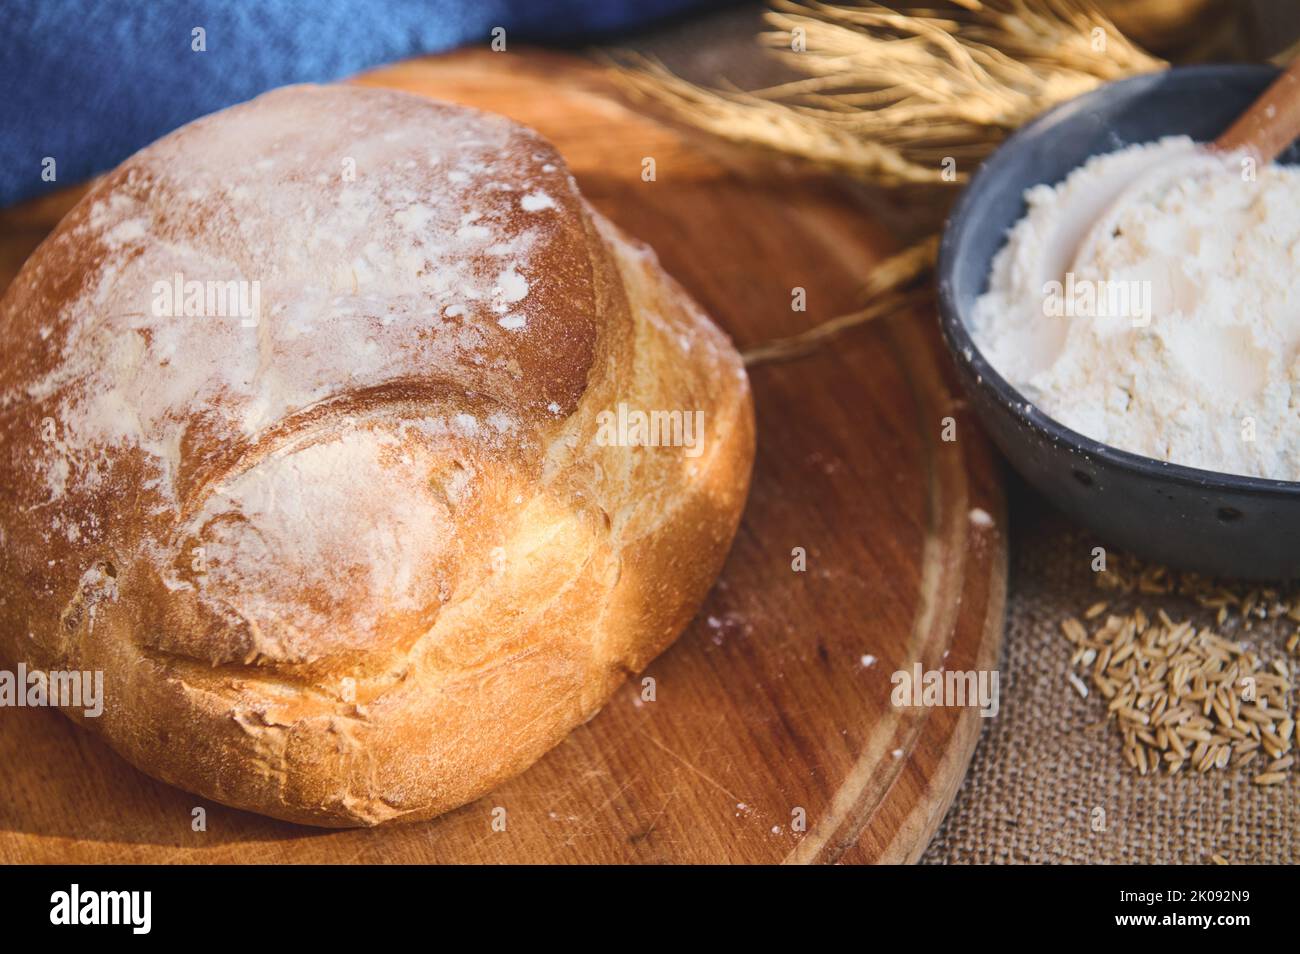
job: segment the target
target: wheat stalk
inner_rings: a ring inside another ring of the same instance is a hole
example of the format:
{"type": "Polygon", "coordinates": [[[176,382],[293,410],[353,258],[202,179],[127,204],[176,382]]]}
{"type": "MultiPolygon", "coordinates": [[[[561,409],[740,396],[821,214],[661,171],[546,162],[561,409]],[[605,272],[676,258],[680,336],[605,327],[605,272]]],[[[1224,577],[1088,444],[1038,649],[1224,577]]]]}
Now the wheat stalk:
{"type": "Polygon", "coordinates": [[[867,302],[861,309],[826,320],[801,333],[761,344],[744,351],[742,357],[747,367],[776,361],[789,360],[809,354],[827,341],[854,327],[926,302],[930,294],[927,289],[909,288],[933,268],[938,246],[938,236],[931,236],[878,263],[869,275],[861,297],[867,302]]]}
{"type": "Polygon", "coordinates": [[[658,102],[682,121],[730,141],[798,157],[822,169],[887,186],[922,183],[947,184],[966,180],[966,168],[984,157],[1008,133],[1047,108],[1112,79],[1162,69],[1166,64],[1130,43],[1096,7],[1082,0],[952,0],[943,9],[899,11],[869,0],[853,5],[775,0],[764,19],[770,28],[758,41],[803,78],[761,90],[709,89],[677,77],[654,59],[629,55],[615,74],[628,92],[658,102]]]}

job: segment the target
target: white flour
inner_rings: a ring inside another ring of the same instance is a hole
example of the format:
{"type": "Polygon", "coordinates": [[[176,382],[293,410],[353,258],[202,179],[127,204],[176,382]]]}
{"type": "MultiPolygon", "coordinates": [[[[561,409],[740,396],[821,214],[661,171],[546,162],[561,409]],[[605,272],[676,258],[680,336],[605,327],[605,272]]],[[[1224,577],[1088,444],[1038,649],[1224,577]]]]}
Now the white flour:
{"type": "Polygon", "coordinates": [[[1194,149],[1187,138],[1171,138],[1092,159],[1057,186],[1038,186],[1025,193],[1029,209],[995,258],[988,292],[977,301],[971,328],[976,343],[995,369],[1040,409],[1066,426],[1094,439],[1145,456],[1208,470],[1300,481],[1300,169],[1267,165],[1257,171],[1256,181],[1246,181],[1236,161],[1175,180],[1123,208],[1116,233],[1100,242],[1072,276],[1076,295],[1089,287],[1098,293],[1091,310],[1085,298],[1073,298],[1075,315],[1056,317],[1045,305],[1044,260],[1066,204],[1094,191],[1109,170],[1126,163],[1134,176],[1151,165],[1172,162],[1194,149]],[[1124,314],[1105,314],[1106,291],[1130,289],[1130,306],[1149,294],[1146,326],[1135,307],[1124,314]]]}

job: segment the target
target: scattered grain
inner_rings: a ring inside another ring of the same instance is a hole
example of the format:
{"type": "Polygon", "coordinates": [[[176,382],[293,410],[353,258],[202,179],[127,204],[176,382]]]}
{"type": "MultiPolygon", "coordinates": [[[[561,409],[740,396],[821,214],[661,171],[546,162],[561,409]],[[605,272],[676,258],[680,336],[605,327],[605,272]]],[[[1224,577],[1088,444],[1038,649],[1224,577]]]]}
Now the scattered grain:
{"type": "MultiPolygon", "coordinates": [[[[1125,614],[1111,611],[1114,600],[1094,602],[1079,616],[1063,619],[1059,627],[1073,648],[1067,680],[1083,699],[1091,696],[1088,681],[1107,702],[1104,723],[1112,721],[1122,737],[1124,761],[1143,776],[1164,765],[1169,775],[1189,766],[1197,772],[1245,768],[1262,752],[1269,759],[1266,769],[1253,777],[1256,785],[1280,784],[1297,761],[1291,754],[1300,715],[1292,699],[1291,666],[1283,659],[1263,660],[1254,645],[1207,628],[1197,628],[1191,620],[1174,621],[1163,607],[1150,615],[1139,607],[1125,614]]],[[[1162,567],[1140,566],[1120,559],[1114,569],[1098,573],[1098,587],[1116,592],[1186,596],[1215,613],[1219,630],[1230,620],[1234,634],[1249,630],[1254,621],[1286,618],[1300,623],[1300,595],[1283,595],[1271,588],[1253,588],[1243,592],[1213,584],[1192,574],[1175,574],[1162,567]]],[[[1300,631],[1284,643],[1287,653],[1300,650],[1300,631]]]]}
{"type": "Polygon", "coordinates": [[[1075,673],[1071,672],[1066,676],[1082,698],[1087,698],[1090,693],[1087,686],[1075,673]]]}

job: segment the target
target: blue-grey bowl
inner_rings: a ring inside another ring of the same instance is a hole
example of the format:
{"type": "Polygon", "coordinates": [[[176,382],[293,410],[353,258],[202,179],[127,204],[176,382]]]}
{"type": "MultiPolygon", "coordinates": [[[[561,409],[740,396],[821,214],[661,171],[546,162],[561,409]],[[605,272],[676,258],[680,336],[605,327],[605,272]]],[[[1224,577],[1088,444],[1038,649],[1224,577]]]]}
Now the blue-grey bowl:
{"type": "MultiPolygon", "coordinates": [[[[981,167],[955,205],[946,224],[938,258],[936,281],[942,330],[968,396],[986,429],[1017,471],[1064,512],[1094,532],[1103,543],[1167,565],[1228,577],[1276,580],[1300,579],[1300,483],[1217,473],[1163,462],[1101,444],[1057,423],[1033,405],[989,365],[970,336],[966,322],[978,297],[986,290],[993,258],[1005,242],[1007,231],[1025,214],[1024,191],[1035,184],[1059,182],[1091,156],[1169,135],[1186,134],[1199,141],[1212,141],[1271,83],[1278,70],[1264,65],[1220,65],[1179,68],[1111,83],[1054,108],[1009,137],[981,167]]],[[[1300,159],[1295,143],[1278,161],[1293,163],[1300,159]]]]}

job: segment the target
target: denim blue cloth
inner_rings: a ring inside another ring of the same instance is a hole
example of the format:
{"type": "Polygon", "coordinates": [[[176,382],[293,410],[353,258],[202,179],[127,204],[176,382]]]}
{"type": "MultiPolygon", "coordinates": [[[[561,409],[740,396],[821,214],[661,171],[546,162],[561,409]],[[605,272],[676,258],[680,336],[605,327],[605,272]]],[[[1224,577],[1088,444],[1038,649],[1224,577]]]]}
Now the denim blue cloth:
{"type": "Polygon", "coordinates": [[[507,42],[565,42],[597,38],[704,5],[704,0],[278,0],[0,0],[0,207],[80,180],[112,167],[149,142],[192,119],[287,83],[335,80],[369,67],[417,55],[490,40],[493,27],[504,27],[507,42]],[[55,159],[56,182],[42,181],[44,157],[55,159]],[[204,29],[205,53],[192,50],[194,28],[204,29]]]}

